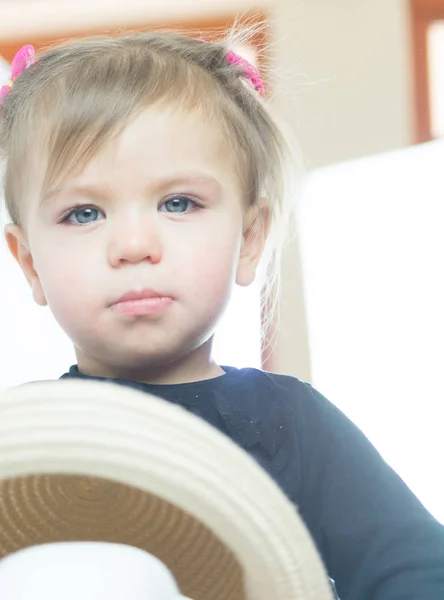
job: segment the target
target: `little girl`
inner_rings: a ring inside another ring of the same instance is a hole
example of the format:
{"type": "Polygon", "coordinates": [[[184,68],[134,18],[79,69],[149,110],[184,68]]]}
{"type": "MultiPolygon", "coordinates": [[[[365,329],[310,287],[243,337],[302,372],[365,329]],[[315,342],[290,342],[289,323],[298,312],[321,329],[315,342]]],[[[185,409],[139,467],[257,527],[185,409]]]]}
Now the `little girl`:
{"type": "Polygon", "coordinates": [[[262,96],[263,84],[255,69],[226,45],[157,32],[77,41],[47,51],[35,61],[32,47],[25,47],[15,59],[11,81],[2,91],[0,142],[6,158],[4,192],[12,223],[6,227],[7,242],[30,285],[35,302],[50,309],[75,346],[77,362],[63,377],[106,380],[158,395],[195,413],[228,435],[259,462],[297,506],[310,531],[342,600],[444,600],[444,528],[438,524],[355,426],[311,386],[292,377],[217,365],[212,358],[212,340],[234,285],[249,286],[254,280],[261,262],[276,269],[283,224],[289,221],[288,199],[284,193],[288,156],[287,145],[262,96]]]}

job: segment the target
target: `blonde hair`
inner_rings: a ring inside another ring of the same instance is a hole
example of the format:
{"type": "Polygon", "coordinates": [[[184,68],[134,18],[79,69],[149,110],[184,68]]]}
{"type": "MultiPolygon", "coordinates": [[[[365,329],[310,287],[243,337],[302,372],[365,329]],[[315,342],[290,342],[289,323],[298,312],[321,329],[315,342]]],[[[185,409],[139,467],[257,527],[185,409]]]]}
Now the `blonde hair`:
{"type": "Polygon", "coordinates": [[[254,90],[240,66],[232,65],[227,61],[227,51],[235,45],[247,41],[253,32],[248,30],[231,33],[222,41],[203,43],[198,39],[161,31],[116,36],[94,37],[74,41],[49,49],[15,81],[1,108],[0,125],[0,150],[5,157],[4,192],[7,210],[13,222],[20,225],[25,207],[24,200],[32,190],[41,198],[60,184],[67,175],[82,168],[106,142],[124,128],[129,118],[156,102],[162,102],[189,110],[199,109],[208,114],[222,129],[237,155],[238,169],[246,189],[245,206],[266,204],[268,240],[265,262],[268,274],[264,298],[270,299],[269,291],[277,284],[283,234],[290,220],[291,199],[286,189],[288,167],[295,169],[289,147],[265,99],[254,90]]]}

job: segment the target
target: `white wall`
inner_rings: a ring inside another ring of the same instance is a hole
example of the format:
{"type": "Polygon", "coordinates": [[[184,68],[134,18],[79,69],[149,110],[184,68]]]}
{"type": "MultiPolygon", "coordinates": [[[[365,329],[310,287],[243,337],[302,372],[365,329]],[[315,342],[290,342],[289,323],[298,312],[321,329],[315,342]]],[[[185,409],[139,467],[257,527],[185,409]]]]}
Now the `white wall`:
{"type": "MultiPolygon", "coordinates": [[[[278,0],[273,5],[277,43],[276,50],[280,74],[279,103],[283,115],[296,131],[309,167],[314,168],[367,155],[404,147],[413,142],[413,95],[412,91],[408,9],[409,0],[278,0]]],[[[284,267],[281,323],[274,366],[277,370],[310,379],[311,375],[303,292],[299,268],[299,250],[295,242],[288,248],[284,267]]]]}
{"type": "Polygon", "coordinates": [[[405,146],[411,144],[413,132],[413,117],[408,0],[279,0],[274,4],[278,56],[283,72],[281,90],[283,97],[283,110],[297,131],[310,166],[316,167],[405,146]]]}

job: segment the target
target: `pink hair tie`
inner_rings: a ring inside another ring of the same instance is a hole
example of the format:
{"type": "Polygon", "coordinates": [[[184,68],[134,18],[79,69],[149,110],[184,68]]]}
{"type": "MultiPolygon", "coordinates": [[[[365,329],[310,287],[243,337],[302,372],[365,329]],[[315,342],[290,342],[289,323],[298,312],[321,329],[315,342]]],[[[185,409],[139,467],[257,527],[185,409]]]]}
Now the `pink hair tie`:
{"type": "Polygon", "coordinates": [[[244,75],[248,78],[255,89],[261,94],[265,94],[265,87],[263,82],[256,68],[246,59],[242,57],[232,50],[227,52],[226,57],[228,64],[238,66],[242,71],[244,75]]]}
{"type": "MultiPolygon", "coordinates": [[[[235,65],[239,67],[244,75],[251,83],[258,93],[263,94],[265,93],[265,87],[263,81],[260,76],[256,68],[246,59],[242,57],[232,50],[229,50],[226,55],[226,59],[229,65],[235,65]]],[[[210,43],[200,37],[199,41],[203,43],[210,43]]]]}
{"type": "Polygon", "coordinates": [[[0,101],[6,97],[10,90],[15,80],[28,68],[35,62],[35,48],[31,45],[26,45],[17,52],[12,62],[11,71],[11,76],[8,82],[0,88],[0,101]]]}

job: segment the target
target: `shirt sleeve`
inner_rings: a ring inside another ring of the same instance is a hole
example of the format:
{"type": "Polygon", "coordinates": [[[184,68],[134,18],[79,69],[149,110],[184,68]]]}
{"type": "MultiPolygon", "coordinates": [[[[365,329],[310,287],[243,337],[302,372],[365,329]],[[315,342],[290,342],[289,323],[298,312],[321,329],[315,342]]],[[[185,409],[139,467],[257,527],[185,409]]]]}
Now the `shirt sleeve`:
{"type": "Polygon", "coordinates": [[[435,520],[359,429],[340,411],[309,385],[299,382],[305,389],[301,391],[304,398],[297,419],[302,471],[299,509],[314,538],[341,600],[444,600],[444,527],[435,520]]]}

